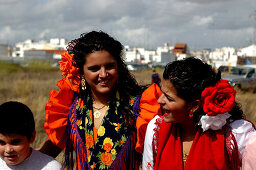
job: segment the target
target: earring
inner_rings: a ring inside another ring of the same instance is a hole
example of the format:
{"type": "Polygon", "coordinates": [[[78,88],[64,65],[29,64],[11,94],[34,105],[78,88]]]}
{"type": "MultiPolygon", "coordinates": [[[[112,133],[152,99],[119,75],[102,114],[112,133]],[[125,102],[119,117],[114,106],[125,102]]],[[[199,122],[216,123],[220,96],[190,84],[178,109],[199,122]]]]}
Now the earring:
{"type": "Polygon", "coordinates": [[[191,117],[193,117],[193,112],[191,110],[189,113],[189,117],[193,118],[191,117]]]}
{"type": "Polygon", "coordinates": [[[81,86],[82,90],[86,90],[86,87],[85,78],[86,77],[82,76],[81,81],[81,86]]]}

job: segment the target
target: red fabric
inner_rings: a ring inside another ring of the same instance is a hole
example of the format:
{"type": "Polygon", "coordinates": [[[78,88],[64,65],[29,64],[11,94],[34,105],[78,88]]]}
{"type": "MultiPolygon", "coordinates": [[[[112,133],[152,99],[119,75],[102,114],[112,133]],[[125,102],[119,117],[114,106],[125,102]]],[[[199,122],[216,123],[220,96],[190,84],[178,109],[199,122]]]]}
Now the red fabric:
{"type": "Polygon", "coordinates": [[[135,148],[137,152],[141,153],[143,152],[144,144],[144,140],[147,126],[151,119],[153,119],[155,115],[161,115],[160,106],[157,102],[158,97],[159,98],[162,93],[158,85],[154,84],[153,84],[145,90],[142,94],[140,102],[140,114],[137,119],[136,123],[137,133],[137,141],[136,146],[135,148]]]}
{"type": "Polygon", "coordinates": [[[60,91],[52,90],[50,96],[49,100],[49,104],[46,104],[45,109],[45,120],[44,127],[47,134],[52,143],[63,149],[65,149],[66,145],[66,127],[68,119],[68,115],[70,107],[72,103],[73,96],[74,94],[70,86],[70,82],[68,79],[64,78],[58,82],[57,86],[60,87],[60,91]]]}
{"type": "Polygon", "coordinates": [[[61,71],[62,71],[62,76],[66,76],[60,80],[57,84],[61,91],[53,90],[51,91],[49,100],[45,107],[45,121],[44,127],[47,134],[52,143],[65,150],[66,144],[66,127],[68,119],[68,115],[73,97],[75,91],[79,92],[80,78],[79,69],[74,66],[74,63],[72,59],[74,57],[66,52],[60,55],[62,55],[61,61],[59,62],[61,71]]]}
{"type": "Polygon", "coordinates": [[[173,169],[177,170],[182,169],[183,165],[182,166],[182,161],[181,142],[179,132],[175,126],[171,126],[171,124],[166,123],[163,121],[160,125],[159,137],[157,153],[156,161],[154,165],[154,169],[158,170],[163,169],[173,169]]]}
{"type": "MultiPolygon", "coordinates": [[[[215,131],[211,131],[209,130],[203,133],[199,129],[196,134],[184,169],[187,170],[213,170],[220,169],[222,170],[229,169],[230,166],[225,147],[225,130],[215,131]]],[[[179,129],[176,124],[166,123],[163,121],[160,125],[159,137],[158,148],[155,165],[154,164],[154,169],[157,170],[170,169],[181,170],[183,169],[182,150],[182,146],[179,129]]]]}

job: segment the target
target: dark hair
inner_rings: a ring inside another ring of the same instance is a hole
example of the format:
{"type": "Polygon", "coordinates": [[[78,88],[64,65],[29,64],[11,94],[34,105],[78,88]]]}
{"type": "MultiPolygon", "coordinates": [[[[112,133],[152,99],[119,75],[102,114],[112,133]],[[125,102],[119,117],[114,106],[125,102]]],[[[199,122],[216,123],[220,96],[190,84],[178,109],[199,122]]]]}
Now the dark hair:
{"type": "Polygon", "coordinates": [[[96,51],[100,51],[104,50],[108,52],[113,56],[117,63],[118,67],[118,77],[117,82],[115,86],[115,90],[119,91],[120,97],[120,101],[122,112],[129,121],[130,123],[134,116],[129,107],[129,100],[130,96],[136,96],[142,91],[142,87],[138,85],[138,84],[134,77],[132,76],[123,60],[123,46],[121,43],[102,31],[96,32],[98,31],[92,31],[90,32],[81,34],[80,38],[71,41],[67,46],[67,50],[69,54],[74,54],[74,61],[76,62],[76,66],[78,67],[81,74],[83,73],[83,67],[86,61],[86,56],[96,51]]]}
{"type": "MultiPolygon", "coordinates": [[[[209,86],[213,86],[221,79],[221,75],[220,72],[215,72],[211,66],[206,63],[205,63],[199,59],[193,57],[189,57],[182,60],[178,60],[170,63],[166,65],[163,75],[164,80],[169,80],[173,85],[177,91],[177,95],[182,98],[186,101],[188,102],[192,102],[196,100],[201,98],[201,94],[204,89],[209,86]]],[[[232,116],[233,119],[238,119],[243,117],[243,113],[238,104],[239,103],[236,103],[232,110],[229,112],[232,116]]],[[[200,107],[196,113],[195,116],[203,113],[204,115],[202,108],[200,107]]],[[[198,119],[198,117],[195,118],[198,119]]]]}
{"type": "Polygon", "coordinates": [[[3,135],[18,134],[24,136],[26,136],[28,140],[30,140],[35,129],[35,123],[34,119],[33,114],[29,108],[25,105],[19,102],[15,101],[10,101],[4,103],[0,105],[0,118],[1,116],[0,123],[0,133],[5,134],[3,135]]]}

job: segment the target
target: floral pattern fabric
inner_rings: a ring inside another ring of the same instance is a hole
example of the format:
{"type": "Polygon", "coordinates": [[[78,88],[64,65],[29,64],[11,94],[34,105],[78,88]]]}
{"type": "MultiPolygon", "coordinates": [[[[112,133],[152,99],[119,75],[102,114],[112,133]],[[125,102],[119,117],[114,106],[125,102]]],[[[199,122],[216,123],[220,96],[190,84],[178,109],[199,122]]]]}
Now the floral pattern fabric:
{"type": "MultiPolygon", "coordinates": [[[[83,99],[79,98],[76,105],[77,121],[77,125],[79,133],[85,144],[87,149],[87,158],[91,168],[94,169],[108,169],[113,162],[117,156],[123,145],[127,140],[131,132],[130,131],[125,124],[125,120],[122,113],[120,113],[120,104],[119,99],[117,94],[117,98],[109,103],[109,106],[104,118],[103,119],[97,133],[96,145],[94,142],[93,123],[93,117],[92,100],[89,95],[83,99]]],[[[135,98],[133,96],[130,101],[130,106],[132,107],[135,98]]]]}

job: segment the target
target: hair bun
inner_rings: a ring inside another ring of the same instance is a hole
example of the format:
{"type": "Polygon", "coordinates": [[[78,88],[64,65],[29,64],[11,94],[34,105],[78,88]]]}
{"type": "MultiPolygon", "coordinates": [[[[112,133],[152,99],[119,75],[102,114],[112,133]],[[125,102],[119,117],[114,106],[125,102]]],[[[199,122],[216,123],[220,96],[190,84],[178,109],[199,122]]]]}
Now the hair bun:
{"type": "Polygon", "coordinates": [[[67,48],[66,46],[67,51],[69,54],[73,54],[74,47],[76,46],[79,41],[78,39],[76,39],[72,40],[70,43],[69,41],[67,48]]]}

